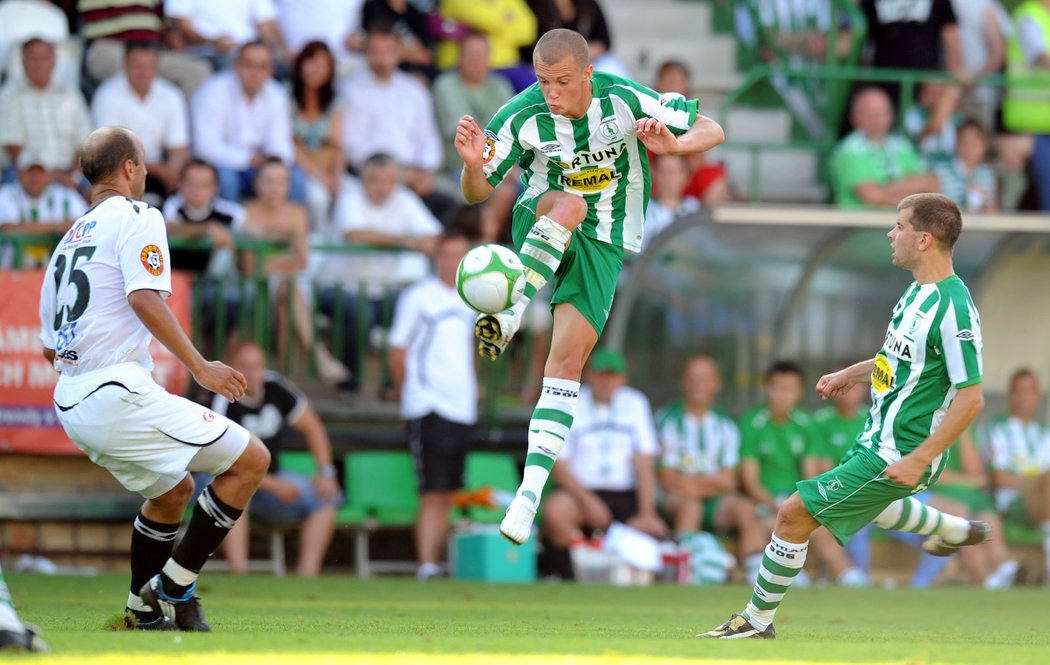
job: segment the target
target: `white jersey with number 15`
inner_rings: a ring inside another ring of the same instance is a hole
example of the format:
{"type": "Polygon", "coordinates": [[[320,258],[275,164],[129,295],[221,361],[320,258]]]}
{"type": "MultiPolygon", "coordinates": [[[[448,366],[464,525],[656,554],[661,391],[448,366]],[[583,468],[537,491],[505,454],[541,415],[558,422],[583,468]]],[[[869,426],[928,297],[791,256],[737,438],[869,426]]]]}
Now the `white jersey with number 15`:
{"type": "Polygon", "coordinates": [[[149,353],[151,334],[134,312],[127,299],[129,294],[140,289],[156,290],[166,297],[171,294],[170,261],[164,221],[160,211],[140,201],[116,196],[104,200],[77,220],[60,242],[50,260],[42,287],[40,301],[41,339],[45,347],[56,350],[55,368],[65,376],[74,376],[120,363],[135,362],[152,371],[153,363],[149,353]]]}

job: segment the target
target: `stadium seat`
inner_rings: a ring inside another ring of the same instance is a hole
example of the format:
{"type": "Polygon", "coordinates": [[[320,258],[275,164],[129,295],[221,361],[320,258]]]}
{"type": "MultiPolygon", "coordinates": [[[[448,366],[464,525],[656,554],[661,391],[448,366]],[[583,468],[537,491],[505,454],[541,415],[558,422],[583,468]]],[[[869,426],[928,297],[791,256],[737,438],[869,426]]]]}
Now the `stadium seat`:
{"type": "MultiPolygon", "coordinates": [[[[513,456],[504,453],[486,452],[474,452],[467,455],[465,473],[465,490],[471,491],[487,487],[504,491],[514,494],[521,478],[517,462],[513,456]]],[[[468,520],[479,523],[496,524],[501,521],[505,512],[503,508],[488,508],[476,506],[466,508],[465,514],[468,520]]]]}
{"type": "Polygon", "coordinates": [[[372,562],[369,558],[369,537],[371,532],[384,528],[410,528],[415,522],[419,501],[416,473],[412,459],[407,452],[391,451],[350,452],[345,460],[346,503],[337,516],[337,524],[352,527],[355,533],[355,565],[357,576],[364,578],[370,577],[373,572],[414,570],[415,562],[372,562]]]}

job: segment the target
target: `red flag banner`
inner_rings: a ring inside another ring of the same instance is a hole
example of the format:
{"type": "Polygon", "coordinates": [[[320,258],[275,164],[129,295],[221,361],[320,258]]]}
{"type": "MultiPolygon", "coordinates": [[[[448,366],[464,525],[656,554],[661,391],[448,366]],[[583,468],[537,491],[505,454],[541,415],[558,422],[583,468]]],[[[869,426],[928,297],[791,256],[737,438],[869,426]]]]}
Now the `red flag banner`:
{"type": "MultiPolygon", "coordinates": [[[[59,375],[42,355],[42,345],[40,341],[39,302],[40,288],[45,275],[44,270],[2,270],[0,274],[0,452],[13,452],[37,454],[79,454],[78,450],[66,435],[58,421],[53,404],[53,389],[59,375]]],[[[155,364],[153,374],[158,383],[174,394],[183,394],[190,380],[180,362],[160,343],[153,339],[151,351],[155,364]]],[[[191,279],[189,275],[177,272],[172,274],[172,296],[166,301],[188,335],[190,331],[190,303],[191,279]]]]}

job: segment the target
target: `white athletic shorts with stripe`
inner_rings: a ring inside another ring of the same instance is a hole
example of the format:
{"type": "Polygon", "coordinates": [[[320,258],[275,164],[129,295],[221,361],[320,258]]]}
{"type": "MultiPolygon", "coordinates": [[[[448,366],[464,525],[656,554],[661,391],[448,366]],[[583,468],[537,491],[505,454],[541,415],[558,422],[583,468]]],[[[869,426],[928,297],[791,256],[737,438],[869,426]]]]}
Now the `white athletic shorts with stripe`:
{"type": "Polygon", "coordinates": [[[251,438],[248,431],[225,417],[182,397],[170,394],[154,381],[148,370],[138,363],[122,363],[73,377],[61,376],[55,388],[54,399],[57,415],[68,436],[95,463],[105,468],[127,489],[139,493],[148,499],[162,495],[176,486],[189,471],[201,471],[216,475],[224,473],[242,454],[251,438]]]}

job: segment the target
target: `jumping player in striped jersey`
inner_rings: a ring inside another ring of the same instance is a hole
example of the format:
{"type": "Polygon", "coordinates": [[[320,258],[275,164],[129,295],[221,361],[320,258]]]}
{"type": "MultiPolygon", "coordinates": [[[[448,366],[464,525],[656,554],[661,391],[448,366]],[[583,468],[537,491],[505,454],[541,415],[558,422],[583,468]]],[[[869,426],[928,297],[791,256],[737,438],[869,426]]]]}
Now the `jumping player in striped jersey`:
{"type": "Polygon", "coordinates": [[[875,357],[822,377],[815,388],[823,399],[842,394],[856,384],[871,381],[872,406],[862,435],[838,465],[827,472],[796,484],[797,490],[781,507],[749,604],[722,625],[697,637],[719,638],[775,637],[772,621],[783,596],[805,563],[810,534],[822,524],[843,544],[870,521],[883,528],[907,531],[929,536],[923,546],[928,552],[946,557],[962,546],[983,543],[991,536],[988,524],[938,512],[910,496],[934,484],[947,463],[948,449],[974,420],[983,407],[980,319],[966,286],[954,272],[951,252],[963,226],[959,209],[949,198],[939,194],[915,194],[901,201],[896,226],[889,232],[895,266],[911,271],[915,279],[893,310],[883,346],[875,357]]]}
{"type": "Polygon", "coordinates": [[[483,132],[473,117],[461,117],[453,143],[464,163],[461,184],[466,201],[476,203],[486,199],[516,164],[523,168],[522,189],[513,213],[512,234],[524,264],[527,283],[524,297],[513,307],[498,314],[478,316],[476,327],[480,354],[494,359],[505,349],[518,328],[524,308],[543,285],[553,279],[553,332],[540,398],[530,423],[528,452],[523,481],[501,525],[501,533],[517,545],[527,541],[541,493],[573,420],[582,369],[608,318],[625,250],[637,252],[642,245],[644,213],[649,198],[650,180],[647,149],[656,154],[681,154],[707,151],[725,140],[721,126],[698,113],[699,102],[676,95],[663,96],[628,79],[594,71],[589,59],[589,45],[579,33],[558,28],[544,34],[536,44],[533,60],[538,82],[504,104],[483,132]]]}

